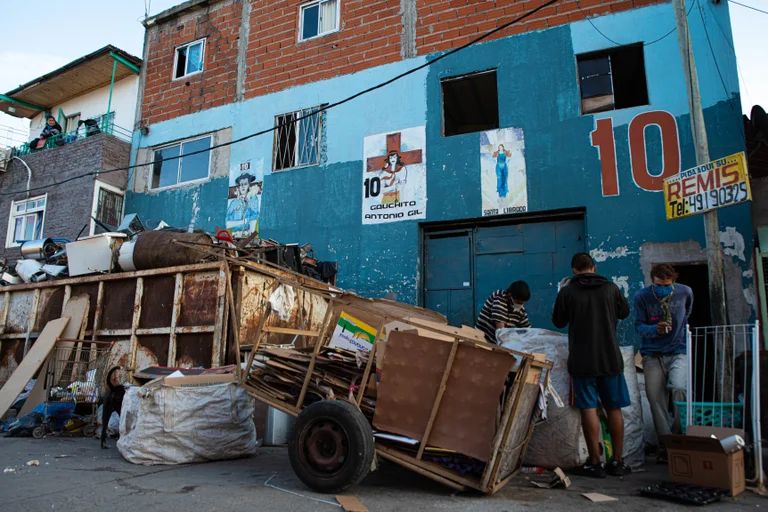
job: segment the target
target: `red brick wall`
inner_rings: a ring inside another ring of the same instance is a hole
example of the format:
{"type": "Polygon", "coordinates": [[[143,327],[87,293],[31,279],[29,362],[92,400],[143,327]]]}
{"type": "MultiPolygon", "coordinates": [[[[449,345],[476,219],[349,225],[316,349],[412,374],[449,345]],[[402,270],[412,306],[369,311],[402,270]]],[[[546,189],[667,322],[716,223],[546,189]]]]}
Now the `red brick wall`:
{"type": "Polygon", "coordinates": [[[233,101],[237,71],[236,60],[241,10],[241,0],[211,2],[210,7],[150,28],[148,36],[149,54],[145,62],[146,72],[142,118],[145,123],[155,123],[218,106],[233,101]],[[206,37],[204,72],[173,81],[174,55],[176,46],[206,37]]]}
{"type": "Polygon", "coordinates": [[[400,0],[341,0],[340,31],[307,41],[298,42],[299,1],[294,0],[253,1],[250,38],[246,59],[246,99],[294,86],[354,72],[400,60],[402,24],[400,13],[400,0]]]}
{"type": "MultiPolygon", "coordinates": [[[[547,0],[417,0],[417,47],[419,55],[448,50],[463,45],[484,33],[504,24],[545,3],[547,0]]],[[[585,19],[585,14],[591,16],[623,11],[638,7],[667,2],[669,0],[580,0],[581,11],[575,0],[561,0],[512,26],[491,36],[484,41],[496,39],[526,32],[554,27],[585,19]]]]}

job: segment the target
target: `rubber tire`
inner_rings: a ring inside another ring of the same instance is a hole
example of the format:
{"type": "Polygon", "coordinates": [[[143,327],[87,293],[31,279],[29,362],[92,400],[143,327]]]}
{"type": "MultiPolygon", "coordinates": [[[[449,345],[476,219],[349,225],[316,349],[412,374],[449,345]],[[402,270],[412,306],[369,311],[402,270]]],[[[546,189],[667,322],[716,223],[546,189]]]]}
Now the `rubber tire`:
{"type": "Polygon", "coordinates": [[[82,432],[84,437],[94,437],[97,431],[97,426],[95,425],[87,425],[83,427],[83,432],[82,432]]]}
{"type": "Polygon", "coordinates": [[[322,493],[335,494],[343,491],[359,483],[370,471],[375,453],[373,433],[369,422],[357,407],[348,402],[340,400],[324,400],[308,406],[300,413],[291,431],[288,446],[288,452],[291,465],[298,478],[311,489],[322,493]],[[336,422],[346,431],[348,446],[348,459],[339,473],[328,477],[321,477],[305,466],[301,458],[299,442],[303,432],[317,420],[325,418],[336,422]]]}
{"type": "Polygon", "coordinates": [[[46,433],[46,429],[42,426],[38,426],[33,429],[32,434],[33,438],[38,439],[40,439],[44,437],[46,433]]]}

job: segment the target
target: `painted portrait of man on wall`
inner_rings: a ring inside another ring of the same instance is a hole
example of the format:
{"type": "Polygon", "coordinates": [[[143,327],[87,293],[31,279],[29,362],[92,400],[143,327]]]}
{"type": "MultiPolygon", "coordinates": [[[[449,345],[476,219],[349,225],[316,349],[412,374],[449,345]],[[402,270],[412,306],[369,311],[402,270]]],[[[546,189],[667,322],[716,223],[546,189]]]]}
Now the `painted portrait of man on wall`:
{"type": "Polygon", "coordinates": [[[256,177],[249,173],[242,173],[235,180],[235,186],[230,188],[229,198],[226,216],[226,224],[227,228],[232,230],[234,236],[239,237],[246,237],[254,233],[258,233],[258,223],[260,208],[260,202],[263,182],[256,182],[256,177]]]}

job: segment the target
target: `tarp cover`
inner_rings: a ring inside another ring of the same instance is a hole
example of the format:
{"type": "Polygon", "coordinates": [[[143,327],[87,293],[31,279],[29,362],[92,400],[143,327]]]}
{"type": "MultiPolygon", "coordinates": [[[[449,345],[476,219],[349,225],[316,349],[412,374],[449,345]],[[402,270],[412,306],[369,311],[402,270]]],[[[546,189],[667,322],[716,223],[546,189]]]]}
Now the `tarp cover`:
{"type": "Polygon", "coordinates": [[[233,383],[190,387],[173,387],[162,384],[128,389],[125,396],[120,417],[120,437],[117,446],[124,458],[133,463],[146,465],[165,464],[179,464],[246,457],[254,454],[258,444],[256,430],[252,417],[254,409],[253,401],[242,388],[233,383]]]}
{"type": "MultiPolygon", "coordinates": [[[[551,399],[547,411],[547,421],[536,426],[526,452],[524,464],[552,469],[559,467],[568,469],[582,465],[587,459],[586,445],[581,428],[580,411],[574,407],[567,405],[570,401],[570,377],[567,370],[568,348],[568,340],[567,335],[543,329],[499,329],[496,334],[503,347],[523,352],[546,354],[548,360],[554,363],[551,378],[552,385],[567,406],[559,409],[551,399]]],[[[643,465],[644,453],[642,412],[632,347],[622,347],[622,354],[624,361],[625,373],[632,405],[623,410],[625,428],[624,459],[632,468],[643,465]]]]}

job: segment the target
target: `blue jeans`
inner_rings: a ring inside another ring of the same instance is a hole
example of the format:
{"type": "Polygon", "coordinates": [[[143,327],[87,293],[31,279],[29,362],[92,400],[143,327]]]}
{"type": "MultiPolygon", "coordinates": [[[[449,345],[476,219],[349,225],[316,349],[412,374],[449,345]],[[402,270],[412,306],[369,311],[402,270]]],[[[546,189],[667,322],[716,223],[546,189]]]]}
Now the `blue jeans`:
{"type": "Polygon", "coordinates": [[[677,355],[647,355],[643,357],[643,372],[645,376],[645,384],[647,397],[649,401],[655,428],[661,444],[661,436],[673,433],[681,433],[681,422],[680,413],[673,403],[672,412],[670,416],[670,394],[673,401],[684,402],[686,398],[686,391],[688,367],[687,355],[683,354],[677,355]]]}
{"type": "Polygon", "coordinates": [[[497,192],[500,197],[505,197],[508,193],[508,166],[506,165],[496,164],[497,186],[497,192]]]}

